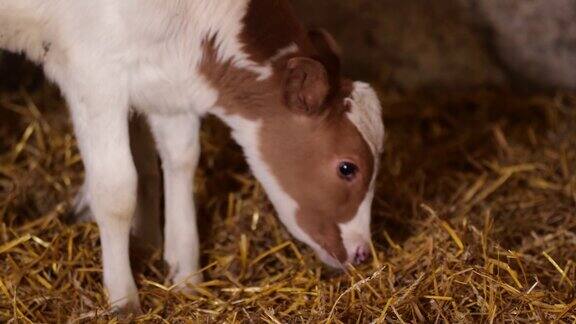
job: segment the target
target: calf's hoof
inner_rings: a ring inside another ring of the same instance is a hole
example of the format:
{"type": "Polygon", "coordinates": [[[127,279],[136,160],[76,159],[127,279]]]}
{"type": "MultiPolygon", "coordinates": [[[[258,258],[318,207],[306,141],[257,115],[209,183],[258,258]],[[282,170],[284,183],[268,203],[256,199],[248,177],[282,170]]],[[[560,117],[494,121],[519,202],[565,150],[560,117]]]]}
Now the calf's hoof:
{"type": "Polygon", "coordinates": [[[138,297],[125,302],[117,302],[112,305],[110,309],[109,314],[123,320],[128,319],[139,316],[143,314],[140,303],[138,297]]]}
{"type": "Polygon", "coordinates": [[[179,292],[187,294],[194,294],[195,292],[194,286],[198,285],[204,281],[203,275],[202,273],[183,271],[172,271],[171,269],[168,279],[173,286],[172,291],[179,292]]]}

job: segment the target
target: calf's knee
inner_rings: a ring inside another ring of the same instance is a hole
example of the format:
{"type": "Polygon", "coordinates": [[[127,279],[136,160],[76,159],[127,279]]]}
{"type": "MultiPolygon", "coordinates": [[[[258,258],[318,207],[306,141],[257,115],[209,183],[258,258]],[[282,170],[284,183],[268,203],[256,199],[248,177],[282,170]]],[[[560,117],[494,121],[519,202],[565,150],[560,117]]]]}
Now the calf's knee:
{"type": "Polygon", "coordinates": [[[104,217],[111,217],[120,218],[128,220],[132,218],[135,209],[137,198],[137,174],[133,167],[129,168],[112,167],[92,172],[88,180],[89,188],[89,197],[91,206],[97,219],[104,217]]]}

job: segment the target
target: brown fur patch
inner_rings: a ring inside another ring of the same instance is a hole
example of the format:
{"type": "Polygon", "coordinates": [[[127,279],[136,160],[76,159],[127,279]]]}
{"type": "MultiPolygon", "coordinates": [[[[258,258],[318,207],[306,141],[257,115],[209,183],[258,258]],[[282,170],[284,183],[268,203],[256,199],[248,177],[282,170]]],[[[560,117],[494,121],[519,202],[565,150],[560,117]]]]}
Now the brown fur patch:
{"type": "Polygon", "coordinates": [[[296,18],[294,11],[286,0],[251,0],[248,9],[247,13],[243,21],[244,27],[242,34],[240,36],[242,43],[245,44],[245,50],[249,55],[250,59],[258,63],[263,63],[267,60],[275,55],[279,49],[285,48],[294,42],[305,52],[312,52],[314,49],[306,36],[306,31],[296,18]]]}

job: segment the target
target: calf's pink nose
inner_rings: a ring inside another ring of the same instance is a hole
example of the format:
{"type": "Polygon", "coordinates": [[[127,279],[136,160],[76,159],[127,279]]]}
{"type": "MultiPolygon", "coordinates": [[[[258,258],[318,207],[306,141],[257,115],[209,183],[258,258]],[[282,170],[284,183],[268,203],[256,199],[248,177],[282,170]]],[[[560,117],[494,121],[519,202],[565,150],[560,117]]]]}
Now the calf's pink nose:
{"type": "Polygon", "coordinates": [[[354,265],[358,265],[363,263],[370,259],[370,250],[368,246],[366,245],[362,245],[357,248],[354,255],[353,260],[352,260],[354,265]]]}

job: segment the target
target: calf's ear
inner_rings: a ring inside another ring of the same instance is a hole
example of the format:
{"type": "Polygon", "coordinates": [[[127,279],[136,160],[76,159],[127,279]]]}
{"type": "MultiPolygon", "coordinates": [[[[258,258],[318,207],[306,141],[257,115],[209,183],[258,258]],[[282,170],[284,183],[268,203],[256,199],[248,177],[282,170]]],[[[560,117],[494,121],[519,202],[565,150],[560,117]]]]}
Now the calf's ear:
{"type": "Polygon", "coordinates": [[[339,60],[341,56],[341,49],[335,39],[330,33],[323,29],[313,29],[308,32],[309,38],[315,47],[318,51],[320,55],[334,56],[335,58],[339,60]]]}
{"type": "Polygon", "coordinates": [[[288,108],[296,112],[308,114],[315,114],[320,113],[328,95],[330,90],[330,84],[328,74],[323,64],[313,59],[304,57],[297,57],[289,59],[287,65],[284,88],[284,98],[288,108]]]}
{"type": "Polygon", "coordinates": [[[341,49],[340,47],[334,38],[330,33],[323,29],[314,29],[307,32],[310,40],[317,51],[320,58],[327,69],[330,75],[339,75],[341,67],[341,49]]]}

